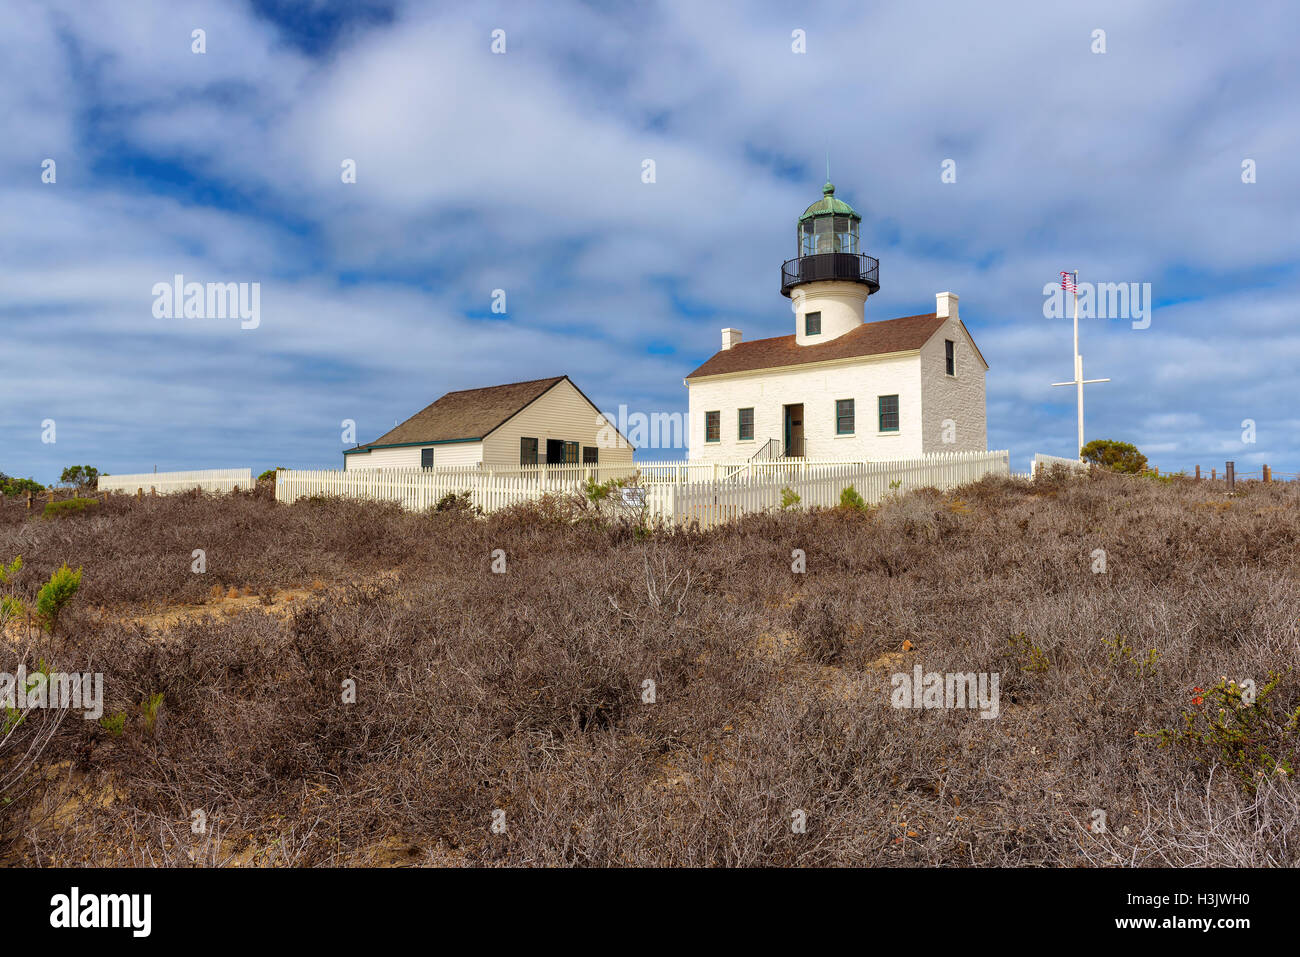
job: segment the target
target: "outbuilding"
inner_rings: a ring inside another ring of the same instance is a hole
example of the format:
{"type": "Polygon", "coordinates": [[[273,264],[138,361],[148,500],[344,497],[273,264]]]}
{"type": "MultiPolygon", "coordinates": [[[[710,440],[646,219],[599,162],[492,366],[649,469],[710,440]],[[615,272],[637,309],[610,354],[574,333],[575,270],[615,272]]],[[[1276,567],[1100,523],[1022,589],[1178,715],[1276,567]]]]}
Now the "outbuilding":
{"type": "Polygon", "coordinates": [[[375,440],[344,451],[345,470],[474,467],[504,469],[535,465],[632,465],[634,449],[567,375],[543,379],[449,392],[375,440]]]}

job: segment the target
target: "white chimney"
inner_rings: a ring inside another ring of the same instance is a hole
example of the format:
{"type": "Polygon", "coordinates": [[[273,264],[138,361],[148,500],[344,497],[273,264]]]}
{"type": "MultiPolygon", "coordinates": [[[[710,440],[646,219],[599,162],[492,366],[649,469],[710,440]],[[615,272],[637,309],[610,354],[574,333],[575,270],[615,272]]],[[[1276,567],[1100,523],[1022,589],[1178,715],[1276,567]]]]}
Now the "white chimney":
{"type": "Polygon", "coordinates": [[[947,318],[958,319],[958,301],[959,297],[955,294],[950,292],[942,292],[937,294],[936,299],[936,316],[943,318],[947,318]]]}
{"type": "Polygon", "coordinates": [[[722,350],[727,350],[738,344],[742,341],[742,330],[731,328],[725,328],[721,330],[722,342],[721,346],[722,350]]]}

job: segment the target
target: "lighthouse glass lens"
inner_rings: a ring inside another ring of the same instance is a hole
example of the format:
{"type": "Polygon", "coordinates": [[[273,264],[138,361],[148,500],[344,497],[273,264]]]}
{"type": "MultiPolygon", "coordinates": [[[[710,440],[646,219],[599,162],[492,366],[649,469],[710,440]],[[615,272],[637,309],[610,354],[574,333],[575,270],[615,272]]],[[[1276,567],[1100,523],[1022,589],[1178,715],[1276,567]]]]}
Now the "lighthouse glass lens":
{"type": "Polygon", "coordinates": [[[814,220],[817,237],[816,249],[818,254],[834,252],[834,240],[832,229],[831,217],[822,217],[814,220]]]}

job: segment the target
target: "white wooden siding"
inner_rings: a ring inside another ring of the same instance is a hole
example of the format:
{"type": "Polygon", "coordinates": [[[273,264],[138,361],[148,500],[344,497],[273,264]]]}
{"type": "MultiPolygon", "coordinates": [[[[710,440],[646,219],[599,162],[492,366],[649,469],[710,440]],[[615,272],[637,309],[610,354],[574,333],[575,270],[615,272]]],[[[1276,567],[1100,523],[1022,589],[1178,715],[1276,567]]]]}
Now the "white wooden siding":
{"type": "MultiPolygon", "coordinates": [[[[483,464],[489,468],[517,468],[520,464],[520,441],[522,437],[537,438],[539,460],[545,457],[547,439],[575,442],[579,445],[578,457],[581,464],[582,447],[599,447],[598,458],[600,463],[616,463],[631,464],[634,450],[623,441],[622,447],[601,447],[599,437],[603,424],[597,411],[568,380],[563,380],[486,437],[483,443],[483,464]]],[[[614,430],[606,429],[611,436],[614,430]]]]}
{"type": "Polygon", "coordinates": [[[352,453],[344,456],[345,469],[349,471],[376,469],[419,469],[421,465],[421,452],[423,448],[434,448],[434,467],[460,467],[477,465],[483,461],[483,442],[458,443],[432,444],[425,446],[404,446],[392,448],[381,448],[362,453],[352,453]]]}

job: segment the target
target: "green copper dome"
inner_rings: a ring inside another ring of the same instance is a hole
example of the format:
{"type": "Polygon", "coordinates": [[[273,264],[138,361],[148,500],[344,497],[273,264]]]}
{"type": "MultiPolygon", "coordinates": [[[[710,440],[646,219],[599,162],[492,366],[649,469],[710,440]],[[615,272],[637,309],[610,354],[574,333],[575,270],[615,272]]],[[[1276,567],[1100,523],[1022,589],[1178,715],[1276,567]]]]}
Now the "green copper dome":
{"type": "Polygon", "coordinates": [[[848,204],[834,197],[835,187],[828,181],[823,188],[823,198],[810,205],[799,218],[800,223],[813,218],[826,215],[836,215],[847,216],[860,221],[862,217],[848,204]]]}

